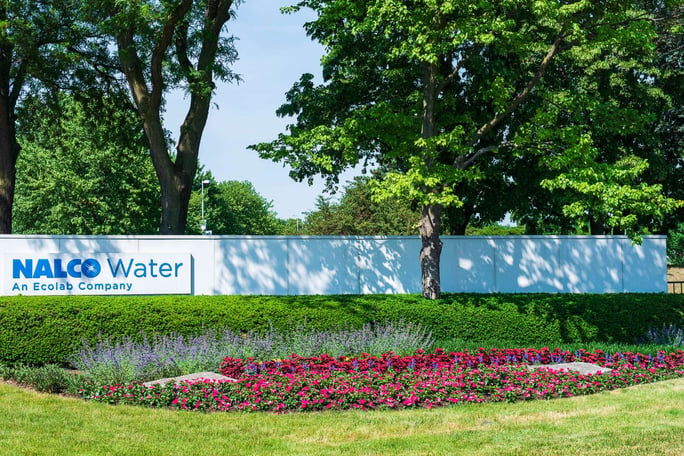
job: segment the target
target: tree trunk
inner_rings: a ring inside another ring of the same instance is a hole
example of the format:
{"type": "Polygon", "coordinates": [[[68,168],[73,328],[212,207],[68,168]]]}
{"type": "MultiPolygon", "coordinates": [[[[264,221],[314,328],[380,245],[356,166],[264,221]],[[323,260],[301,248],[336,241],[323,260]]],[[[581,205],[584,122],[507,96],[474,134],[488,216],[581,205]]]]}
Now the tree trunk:
{"type": "Polygon", "coordinates": [[[141,117],[144,130],[150,146],[150,154],[160,183],[162,212],[160,224],[160,234],[184,234],[187,221],[188,206],[197,165],[201,137],[207,120],[214,85],[212,68],[216,62],[219,37],[226,21],[231,17],[230,10],[234,0],[216,0],[205,2],[202,36],[196,68],[192,66],[188,49],[189,35],[189,15],[193,1],[184,0],[169,12],[149,60],[149,88],[143,62],[139,54],[135,24],[129,24],[118,31],[116,37],[120,63],[129,85],[132,95],[141,117]],[[168,51],[175,39],[175,55],[181,68],[180,73],[191,87],[190,106],[182,125],[174,161],[170,156],[163,129],[161,113],[165,83],[163,70],[168,51]]]}
{"type": "MultiPolygon", "coordinates": [[[[434,204],[428,204],[422,206],[422,216],[419,225],[419,229],[422,245],[420,255],[422,286],[423,296],[428,299],[437,299],[441,296],[440,273],[440,261],[442,242],[439,237],[440,231],[442,206],[434,204]]],[[[424,63],[423,68],[423,107],[421,133],[422,139],[429,139],[435,136],[435,108],[437,92],[437,84],[436,80],[438,71],[436,65],[424,63]]],[[[428,149],[423,157],[426,169],[431,170],[435,164],[435,156],[428,149]]],[[[430,193],[438,190],[436,189],[425,188],[430,193]]]]}
{"type": "Polygon", "coordinates": [[[192,189],[192,179],[183,179],[182,174],[180,176],[175,173],[159,178],[161,193],[161,206],[160,235],[173,235],[184,234],[187,221],[187,216],[191,187],[192,189]]]}
{"type": "Polygon", "coordinates": [[[423,296],[428,299],[439,299],[441,295],[440,270],[440,261],[442,246],[443,244],[439,237],[440,227],[440,221],[442,209],[441,205],[428,205],[422,207],[422,216],[419,225],[419,229],[422,245],[420,256],[423,296]]]}
{"type": "Polygon", "coordinates": [[[591,217],[590,220],[590,234],[593,235],[605,235],[606,231],[604,223],[600,220],[594,219],[596,218],[591,217]]]}
{"type": "MultiPolygon", "coordinates": [[[[0,234],[11,234],[12,230],[12,210],[14,197],[16,169],[12,159],[8,150],[10,147],[3,138],[0,145],[0,234]]],[[[4,136],[2,133],[0,136],[4,136]]]]}
{"type": "MultiPolygon", "coordinates": [[[[7,79],[0,82],[0,234],[11,234],[12,230],[12,212],[15,189],[16,169],[16,162],[19,151],[19,147],[16,140],[16,135],[14,122],[13,107],[9,94],[9,83],[7,79]]],[[[8,72],[3,71],[3,76],[8,72]]]]}

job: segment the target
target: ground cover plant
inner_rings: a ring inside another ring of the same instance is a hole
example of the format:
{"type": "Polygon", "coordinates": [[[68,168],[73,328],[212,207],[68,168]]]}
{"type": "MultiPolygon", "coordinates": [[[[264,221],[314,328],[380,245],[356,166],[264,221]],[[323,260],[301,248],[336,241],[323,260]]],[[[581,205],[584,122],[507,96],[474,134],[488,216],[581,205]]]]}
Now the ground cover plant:
{"type": "MultiPolygon", "coordinates": [[[[193,337],[156,335],[139,343],[127,338],[114,342],[108,338],[93,346],[86,344],[71,359],[80,374],[68,374],[57,366],[29,367],[0,365],[0,376],[24,384],[29,384],[41,391],[77,393],[88,400],[196,410],[265,410],[277,412],[317,410],[427,408],[465,403],[532,400],[582,395],[684,375],[684,352],[680,349],[641,352],[637,351],[569,350],[541,348],[508,349],[486,348],[448,352],[442,349],[424,350],[434,344],[431,334],[418,324],[400,322],[372,325],[337,332],[317,331],[302,325],[286,333],[271,329],[267,334],[205,331],[193,337]],[[236,380],[229,382],[194,381],[165,386],[144,386],[143,381],[200,371],[217,371],[236,380]],[[606,368],[602,373],[585,375],[558,369],[554,364],[575,361],[588,362],[606,368]],[[397,354],[386,347],[398,347],[397,354]],[[528,366],[542,366],[541,371],[528,366]]],[[[645,340],[651,342],[673,333],[672,326],[649,331],[645,340]]]]}

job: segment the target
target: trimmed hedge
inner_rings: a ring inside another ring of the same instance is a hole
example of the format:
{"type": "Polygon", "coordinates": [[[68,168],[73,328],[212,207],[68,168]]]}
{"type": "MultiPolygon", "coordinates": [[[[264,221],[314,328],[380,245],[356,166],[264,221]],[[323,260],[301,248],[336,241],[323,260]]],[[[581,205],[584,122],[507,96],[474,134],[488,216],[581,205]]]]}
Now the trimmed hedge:
{"type": "Polygon", "coordinates": [[[269,326],[283,330],[302,324],[319,329],[331,329],[350,326],[359,327],[366,323],[404,320],[422,324],[430,328],[436,340],[461,339],[479,342],[495,339],[522,345],[594,342],[633,343],[650,328],[672,323],[684,327],[684,295],[650,294],[493,294],[448,294],[438,301],[428,301],[417,295],[258,296],[135,296],[100,297],[96,296],[0,297],[0,361],[35,364],[62,363],[81,346],[83,339],[93,344],[100,337],[117,339],[125,335],[139,340],[142,331],[148,334],[196,334],[204,328],[228,328],[234,331],[267,330],[269,326]]]}

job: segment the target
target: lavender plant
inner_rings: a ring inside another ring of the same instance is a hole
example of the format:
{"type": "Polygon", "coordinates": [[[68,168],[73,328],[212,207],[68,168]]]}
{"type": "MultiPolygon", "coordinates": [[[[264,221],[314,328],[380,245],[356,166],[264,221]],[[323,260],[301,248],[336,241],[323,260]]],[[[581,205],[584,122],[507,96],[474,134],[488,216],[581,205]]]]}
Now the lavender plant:
{"type": "Polygon", "coordinates": [[[668,324],[670,325],[665,324],[660,328],[649,328],[645,336],[646,343],[661,345],[678,346],[684,346],[684,329],[678,327],[674,324],[668,324]]]}
{"type": "Polygon", "coordinates": [[[303,356],[318,356],[323,353],[336,357],[366,353],[377,355],[390,351],[400,354],[410,354],[419,349],[429,349],[435,344],[430,331],[418,324],[401,322],[381,324],[368,324],[358,329],[349,328],[336,331],[318,331],[301,324],[287,332],[281,332],[272,328],[264,334],[253,332],[242,334],[228,330],[218,331],[207,329],[194,336],[184,336],[179,334],[142,336],[142,343],[126,337],[116,342],[102,338],[93,346],[84,341],[81,349],[68,359],[73,367],[81,371],[94,382],[114,384],[150,380],[187,374],[202,371],[215,371],[224,357],[245,359],[250,357],[261,361],[288,357],[293,353],[303,356]]]}

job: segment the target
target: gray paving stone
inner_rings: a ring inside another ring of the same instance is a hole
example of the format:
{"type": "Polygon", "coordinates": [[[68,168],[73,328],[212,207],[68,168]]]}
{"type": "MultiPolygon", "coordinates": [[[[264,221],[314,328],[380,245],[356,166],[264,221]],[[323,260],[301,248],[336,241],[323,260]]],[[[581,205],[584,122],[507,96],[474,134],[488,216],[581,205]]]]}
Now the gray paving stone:
{"type": "Polygon", "coordinates": [[[559,370],[563,369],[578,372],[582,374],[594,374],[601,373],[606,374],[611,372],[611,369],[599,366],[595,364],[583,362],[572,362],[570,363],[549,364],[543,365],[527,365],[528,369],[533,370],[544,369],[559,370]]]}
{"type": "Polygon", "coordinates": [[[146,386],[151,386],[156,384],[177,383],[181,383],[185,381],[192,381],[200,379],[205,379],[215,381],[231,381],[233,382],[238,381],[232,378],[215,373],[211,372],[198,372],[200,373],[195,373],[176,377],[160,379],[148,382],[142,383],[146,386]]]}

